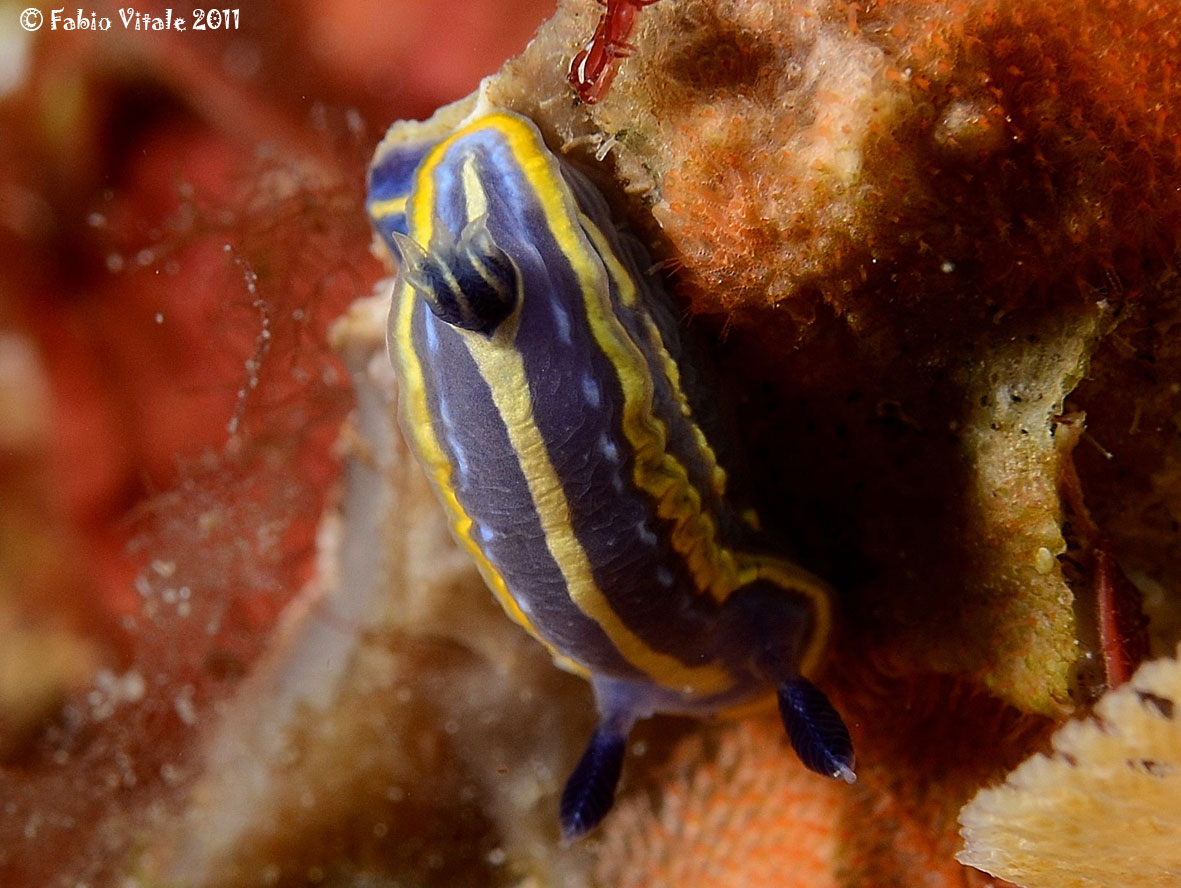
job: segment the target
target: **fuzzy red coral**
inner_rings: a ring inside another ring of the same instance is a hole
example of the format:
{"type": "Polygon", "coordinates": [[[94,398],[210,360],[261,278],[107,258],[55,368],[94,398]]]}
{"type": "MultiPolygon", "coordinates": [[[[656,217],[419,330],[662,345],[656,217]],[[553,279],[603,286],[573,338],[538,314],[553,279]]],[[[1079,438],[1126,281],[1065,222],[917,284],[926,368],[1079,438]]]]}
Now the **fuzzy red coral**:
{"type": "MultiPolygon", "coordinates": [[[[326,326],[379,275],[362,204],[364,168],[377,133],[392,115],[420,112],[466,88],[530,32],[532,22],[496,16],[497,4],[463,4],[484,48],[447,65],[452,79],[397,77],[411,63],[412,47],[396,45],[362,76],[351,58],[311,52],[309,48],[375,36],[374,23],[398,15],[398,5],[335,4],[332,22],[307,4],[260,4],[240,11],[237,27],[202,33],[125,30],[115,6],[100,2],[94,12],[113,21],[110,31],[67,32],[50,26],[17,41],[1,104],[0,245],[8,258],[0,275],[0,322],[13,330],[47,384],[43,400],[32,387],[21,409],[46,411],[51,427],[38,442],[43,451],[0,464],[3,511],[29,521],[0,556],[0,639],[7,655],[0,669],[0,877],[6,885],[111,882],[133,865],[126,856],[149,821],[176,804],[193,772],[192,748],[214,706],[230,694],[272,637],[277,615],[311,573],[313,535],[338,468],[330,450],[349,405],[345,375],[326,344],[326,326]],[[17,653],[43,657],[35,675],[17,653]],[[33,467],[38,484],[10,484],[33,467]]],[[[422,28],[433,27],[431,4],[415,4],[422,28]]],[[[22,379],[9,360],[3,388],[22,379]]],[[[137,11],[163,14],[162,2],[137,11]]]]}

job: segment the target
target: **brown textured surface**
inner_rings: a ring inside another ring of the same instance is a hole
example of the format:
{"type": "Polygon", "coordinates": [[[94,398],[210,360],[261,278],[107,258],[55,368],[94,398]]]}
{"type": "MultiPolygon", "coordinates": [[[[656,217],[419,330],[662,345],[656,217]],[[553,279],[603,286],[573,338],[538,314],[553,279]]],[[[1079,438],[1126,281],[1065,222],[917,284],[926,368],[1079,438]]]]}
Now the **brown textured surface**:
{"type": "Polygon", "coordinates": [[[1051,289],[1101,284],[1113,272],[1128,291],[1154,282],[1161,261],[1171,254],[1181,217],[1174,192],[1181,179],[1174,72],[1166,60],[1176,41],[1171,4],[1064,0],[1043,4],[983,1],[940,4],[894,0],[860,6],[823,0],[791,3],[685,0],[654,4],[642,13],[635,39],[638,50],[624,65],[609,101],[593,109],[596,123],[636,153],[659,185],[655,213],[670,244],[687,267],[696,310],[707,311],[786,303],[786,310],[808,315],[823,303],[871,319],[874,304],[940,304],[961,299],[1007,307],[1043,303],[1051,289]]]}
{"type": "MultiPolygon", "coordinates": [[[[1089,603],[1078,601],[1058,559],[1069,547],[1059,490],[1066,456],[1054,441],[1056,419],[1086,376],[1136,373],[1164,344],[1093,370],[1089,357],[1116,329],[1137,337],[1178,299],[1168,271],[1178,235],[1176,93],[1168,66],[1151,61],[1172,47],[1171,16],[1162,4],[879,3],[859,10],[842,3],[686,2],[646,6],[609,98],[588,111],[539,97],[556,90],[569,27],[588,28],[589,5],[570,1],[490,92],[494,99],[531,112],[576,156],[606,153],[607,164],[588,163],[633,192],[634,223],[651,231],[676,270],[680,296],[699,314],[724,314],[720,355],[751,393],[736,406],[752,441],[762,510],[813,567],[843,588],[855,648],[895,669],[966,674],[1022,708],[1061,715],[1087,694],[1077,673],[1095,641],[1074,622],[1093,619],[1089,603]],[[1126,174],[1133,163],[1142,187],[1130,187],[1126,174]]],[[[1161,478],[1149,483],[1138,451],[1147,447],[1158,462],[1170,449],[1142,436],[1107,466],[1084,464],[1082,472],[1133,474],[1161,496],[1161,478]]],[[[1084,405],[1104,415],[1107,401],[1133,411],[1119,390],[1097,386],[1084,405]]],[[[1172,570],[1160,549],[1146,569],[1153,581],[1172,570]]],[[[1145,399],[1167,398],[1168,386],[1146,383],[1145,399]]],[[[1112,534],[1119,554],[1137,521],[1112,534]]]]}
{"type": "MultiPolygon", "coordinates": [[[[1144,591],[1157,651],[1171,647],[1177,631],[1175,424],[1178,374],[1169,337],[1179,298],[1174,272],[1181,220],[1177,85],[1171,61],[1177,40],[1168,3],[753,3],[668,1],[645,8],[609,98],[586,111],[496,83],[492,94],[539,117],[574,156],[606,156],[599,170],[631,191],[632,219],[662,244],[686,304],[712,321],[726,370],[744,381],[737,409],[750,442],[763,517],[841,590],[845,627],[835,648],[828,682],[853,720],[866,784],[845,796],[849,822],[879,812],[837,855],[844,884],[907,884],[919,873],[960,885],[983,880],[954,864],[955,813],[976,787],[1011,767],[1044,738],[1048,723],[1020,712],[1062,717],[1102,692],[1095,577],[1062,494],[1077,467],[1076,499],[1094,518],[1105,550],[1144,591]]],[[[508,75],[544,85],[568,45],[556,32],[507,68],[508,75]]],[[[551,26],[558,33],[566,16],[589,34],[590,5],[569,1],[551,26]]],[[[746,872],[736,862],[728,875],[739,885],[746,872]]]]}

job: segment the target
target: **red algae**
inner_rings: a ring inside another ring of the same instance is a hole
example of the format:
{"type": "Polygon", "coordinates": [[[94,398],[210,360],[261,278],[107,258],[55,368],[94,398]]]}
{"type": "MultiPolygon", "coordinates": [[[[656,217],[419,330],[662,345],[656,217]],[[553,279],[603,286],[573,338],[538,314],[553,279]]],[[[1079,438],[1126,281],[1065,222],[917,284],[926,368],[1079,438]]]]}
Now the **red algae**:
{"type": "MultiPolygon", "coordinates": [[[[46,884],[55,874],[100,881],[112,877],[138,834],[164,815],[191,773],[190,749],[214,703],[231,692],[264,646],[278,613],[311,570],[312,538],[335,467],[329,450],[347,405],[340,371],[322,344],[327,319],[365,287],[367,230],[357,222],[361,192],[330,178],[317,181],[291,162],[255,165],[238,158],[233,175],[243,182],[250,167],[264,185],[243,185],[232,227],[191,203],[169,218],[185,221],[132,254],[132,266],[103,281],[89,298],[113,314],[101,327],[84,330],[82,341],[100,344],[105,374],[118,385],[106,390],[114,461],[84,484],[70,488],[78,522],[92,527],[92,550],[110,560],[96,577],[119,653],[96,674],[94,685],[49,721],[19,768],[4,772],[6,806],[0,828],[4,872],[13,884],[46,884]],[[136,504],[125,488],[128,474],[172,488],[143,502],[122,528],[106,526],[107,515],[125,513],[136,504]],[[317,234],[301,228],[310,204],[338,223],[317,234]],[[274,262],[294,275],[258,274],[274,262]],[[339,258],[351,248],[356,263],[342,270],[339,258]],[[130,536],[130,561],[119,552],[130,536]],[[177,466],[178,454],[187,452],[191,462],[177,466]],[[160,280],[176,281],[162,292],[160,280]]],[[[64,459],[94,468],[85,456],[93,438],[61,436],[64,459]]],[[[172,147],[172,168],[192,144],[192,136],[153,151],[153,162],[172,147]]],[[[68,351],[58,353],[56,372],[84,375],[85,363],[67,365],[68,351]]],[[[125,196],[131,205],[138,197],[133,184],[125,196]]],[[[206,144],[205,160],[219,155],[206,144]]]]}
{"type": "MultiPolygon", "coordinates": [[[[0,239],[8,258],[0,278],[0,321],[40,360],[48,401],[37,401],[33,387],[20,410],[47,410],[51,430],[26,457],[0,463],[5,515],[23,515],[19,545],[38,555],[19,567],[28,581],[0,592],[0,625],[7,653],[38,661],[36,681],[26,662],[5,662],[4,693],[16,688],[18,705],[1,711],[0,879],[6,885],[123,884],[147,838],[174,816],[197,772],[196,746],[272,638],[278,617],[313,571],[314,534],[340,468],[331,450],[350,405],[346,375],[325,342],[328,323],[377,279],[363,206],[364,167],[377,133],[397,108],[438,100],[364,88],[326,56],[307,64],[319,13],[268,6],[242,10],[240,31],[200,34],[121,32],[115,7],[99,5],[117,23],[110,33],[63,33],[46,27],[26,44],[24,77],[0,103],[3,205],[0,239]]],[[[453,83],[475,84],[473,69],[457,64],[453,83]]]]}

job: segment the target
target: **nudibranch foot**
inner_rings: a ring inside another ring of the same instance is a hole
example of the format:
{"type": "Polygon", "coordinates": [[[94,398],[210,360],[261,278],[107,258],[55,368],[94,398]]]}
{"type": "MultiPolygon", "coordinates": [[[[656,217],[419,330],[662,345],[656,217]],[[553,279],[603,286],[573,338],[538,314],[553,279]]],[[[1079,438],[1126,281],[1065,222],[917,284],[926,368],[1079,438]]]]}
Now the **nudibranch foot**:
{"type": "Polygon", "coordinates": [[[842,719],[823,692],[809,681],[800,676],[783,682],[776,688],[780,713],[793,748],[801,762],[809,769],[823,775],[841,779],[850,784],[856,781],[853,747],[849,733],[842,719]]]}

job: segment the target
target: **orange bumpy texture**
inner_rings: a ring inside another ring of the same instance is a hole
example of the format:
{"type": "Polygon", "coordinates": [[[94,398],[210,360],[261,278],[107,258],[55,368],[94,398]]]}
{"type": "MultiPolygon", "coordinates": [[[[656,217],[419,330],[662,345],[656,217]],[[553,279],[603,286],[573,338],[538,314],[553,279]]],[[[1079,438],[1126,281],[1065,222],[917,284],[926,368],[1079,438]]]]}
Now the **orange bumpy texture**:
{"type": "MultiPolygon", "coordinates": [[[[847,811],[889,812],[846,834],[834,868],[846,884],[892,884],[918,872],[940,872],[953,884],[977,879],[954,864],[955,813],[977,786],[1011,766],[1044,738],[1049,721],[1091,704],[1105,690],[1104,656],[1145,650],[1135,636],[1142,598],[1153,652],[1170,651],[1177,637],[1179,453],[1171,431],[1181,407],[1181,363],[1174,343],[1181,302],[1175,274],[1181,235],[1181,85],[1175,74],[1179,30],[1172,4],[1160,2],[738,2],[734,0],[667,0],[644,8],[609,95],[590,109],[554,99],[575,32],[591,33],[596,5],[569,0],[541,36],[492,88],[494,97],[538,117],[560,145],[628,193],[621,205],[672,269],[679,299],[718,333],[717,354],[749,395],[733,406],[750,441],[764,521],[792,541],[807,564],[837,583],[844,626],[831,660],[828,686],[853,719],[868,788],[850,793],[847,811]],[[1109,586],[1131,591],[1116,599],[1126,637],[1098,629],[1098,591],[1109,586]]],[[[733,861],[726,877],[741,885],[743,866],[733,861]]]]}
{"type": "Polygon", "coordinates": [[[624,129],[660,188],[655,211],[670,245],[689,272],[695,310],[709,312],[772,304],[809,316],[824,302],[840,313],[867,312],[877,302],[944,300],[949,292],[1007,307],[1040,302],[1052,288],[1095,285],[1116,274],[1126,289],[1142,287],[1177,245],[1181,149],[1176,106],[1178,36],[1172,4],[1147,2],[957,3],[689,2],[656,4],[641,15],[637,53],[626,61],[611,101],[595,111],[607,131],[624,129]],[[931,287],[926,278],[941,279],[950,286],[931,287]]]}
{"type": "Polygon", "coordinates": [[[649,234],[675,272],[679,295],[693,312],[720,319],[722,363],[759,395],[734,405],[752,442],[762,510],[818,571],[841,587],[854,651],[895,674],[929,671],[967,675],[1024,709],[1060,715],[1102,687],[1087,659],[1099,646],[1087,576],[1090,554],[1071,531],[1060,488],[1076,462],[1086,489],[1112,494],[1086,502],[1129,570],[1164,588],[1158,606],[1178,587],[1173,541],[1161,524],[1177,507],[1169,450],[1137,433],[1170,424],[1177,396],[1153,382],[1178,376],[1165,331],[1177,309],[1172,270],[1181,222],[1179,155],[1173,12],[1163,3],[883,3],[661,2],[644,8],[609,97],[589,110],[556,98],[572,30],[593,27],[596,6],[572,0],[492,88],[493,97],[540,118],[559,144],[616,179],[631,196],[631,220],[649,234]],[[1057,436],[1058,418],[1070,410],[1103,431],[1103,439],[1057,436]],[[1137,460],[1096,459],[1126,451],[1137,460]],[[1111,520],[1131,507],[1136,520],[1111,520]]]}

